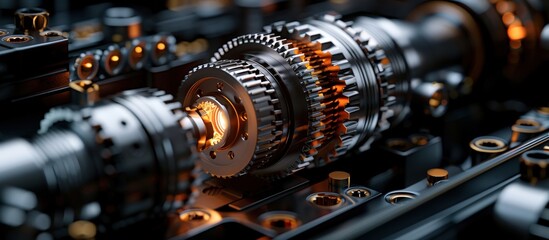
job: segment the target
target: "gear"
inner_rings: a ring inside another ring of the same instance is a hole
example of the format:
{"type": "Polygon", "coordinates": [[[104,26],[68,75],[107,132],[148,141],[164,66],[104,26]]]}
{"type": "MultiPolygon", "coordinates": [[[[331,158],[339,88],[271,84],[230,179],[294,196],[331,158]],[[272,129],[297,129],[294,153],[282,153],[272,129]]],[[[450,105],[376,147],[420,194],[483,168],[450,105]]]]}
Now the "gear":
{"type": "MultiPolygon", "coordinates": [[[[299,147],[280,146],[281,158],[279,162],[268,160],[254,166],[253,170],[257,170],[256,175],[269,178],[280,178],[307,167],[320,166],[335,160],[359,144],[368,145],[376,134],[391,126],[388,120],[393,114],[391,107],[395,101],[394,84],[390,81],[392,74],[391,62],[375,39],[366,32],[340,20],[338,16],[325,15],[319,19],[313,19],[305,23],[293,22],[289,23],[279,22],[265,28],[266,34],[251,34],[237,37],[221,47],[212,59],[213,62],[225,59],[245,59],[257,63],[271,73],[276,80],[271,83],[283,82],[283,85],[293,84],[290,77],[281,76],[279,65],[288,65],[296,77],[294,81],[300,86],[291,90],[289,94],[295,94],[294,90],[301,91],[304,103],[298,97],[290,96],[293,100],[288,106],[295,108],[297,104],[304,104],[307,114],[306,121],[307,129],[302,141],[297,144],[285,142],[284,145],[298,145],[299,147]],[[280,56],[282,63],[272,59],[271,52],[280,56]],[[368,61],[349,61],[349,59],[368,59],[368,61]],[[332,34],[333,31],[342,32],[339,34],[332,34]]],[[[292,139],[301,139],[300,136],[288,136],[292,139]]]]}
{"type": "Polygon", "coordinates": [[[182,148],[177,146],[193,146],[192,139],[188,129],[183,128],[178,124],[184,116],[179,102],[173,102],[173,97],[164,92],[151,89],[137,89],[124,92],[120,95],[108,100],[104,100],[86,108],[69,107],[52,109],[41,123],[41,132],[47,135],[56,128],[71,128],[89,144],[90,151],[99,153],[93,157],[97,160],[95,166],[99,179],[97,187],[99,191],[98,197],[103,213],[101,222],[112,224],[120,214],[134,214],[128,209],[135,209],[152,214],[151,216],[181,207],[190,193],[191,171],[194,166],[193,153],[191,148],[182,148]],[[126,168],[132,164],[141,169],[150,169],[150,171],[139,171],[140,177],[136,176],[132,169],[126,168]],[[138,192],[127,186],[136,182],[141,185],[138,192]],[[148,178],[155,177],[158,181],[148,181],[142,182],[138,179],[148,178]],[[152,200],[149,196],[164,196],[164,198],[152,200]],[[161,169],[160,176],[156,171],[157,167],[161,169]],[[166,139],[174,146],[167,146],[166,139]],[[129,200],[124,196],[135,196],[129,200]]]}
{"type": "Polygon", "coordinates": [[[345,85],[344,79],[352,78],[349,74],[349,64],[341,52],[329,38],[325,36],[313,26],[296,22],[286,23],[280,22],[265,28],[266,31],[275,33],[287,38],[304,53],[308,66],[314,70],[312,74],[317,80],[314,84],[319,89],[316,96],[310,96],[316,100],[315,105],[318,104],[321,108],[312,108],[311,130],[304,154],[303,159],[310,161],[315,160],[313,165],[322,165],[333,160],[332,158],[337,156],[336,147],[340,146],[341,143],[339,139],[335,137],[338,129],[342,127],[342,121],[340,117],[340,112],[344,103],[339,101],[342,97],[342,90],[345,85]]]}
{"type": "MultiPolygon", "coordinates": [[[[363,29],[352,26],[353,22],[345,22],[341,20],[341,16],[334,14],[327,14],[321,17],[321,20],[334,24],[343,30],[354,39],[356,43],[360,46],[367,57],[374,70],[380,94],[380,116],[376,125],[375,129],[371,134],[376,134],[389,128],[391,123],[387,120],[394,115],[391,107],[396,101],[395,81],[393,78],[393,73],[391,61],[387,56],[376,39],[369,34],[363,29]]],[[[360,109],[360,99],[353,97],[353,89],[357,86],[352,86],[355,82],[347,87],[344,91],[344,95],[348,97],[349,102],[345,111],[351,116],[353,111],[360,109]]],[[[357,120],[350,118],[349,121],[357,123],[357,120]]],[[[350,126],[357,126],[351,122],[350,126]]]]}
{"type": "MultiPolygon", "coordinates": [[[[346,153],[350,149],[357,144],[359,121],[354,113],[362,109],[360,105],[361,100],[358,94],[357,77],[353,70],[342,49],[346,47],[337,40],[333,40],[316,26],[307,23],[303,24],[296,22],[290,23],[278,23],[266,28],[266,32],[273,32],[294,41],[301,51],[305,53],[306,58],[314,70],[313,74],[318,76],[319,80],[317,84],[322,87],[321,94],[324,98],[321,102],[325,107],[322,111],[324,117],[322,121],[323,129],[323,144],[318,144],[319,140],[314,140],[316,144],[312,145],[311,154],[317,159],[316,164],[321,164],[346,153]],[[332,142],[338,131],[344,133],[337,137],[338,143],[332,142]],[[313,63],[315,59],[322,59],[321,63],[313,63]],[[323,162],[317,158],[324,158],[323,162]]],[[[386,129],[389,125],[387,119],[393,115],[389,108],[394,102],[394,85],[387,81],[392,74],[390,62],[383,50],[378,45],[376,41],[363,30],[351,27],[351,23],[347,23],[340,20],[339,16],[327,14],[321,17],[320,20],[336,26],[344,31],[359,45],[370,62],[375,73],[376,81],[381,93],[381,116],[377,122],[372,120],[368,124],[377,124],[373,133],[386,129]]],[[[363,139],[370,136],[362,136],[363,139]]]]}
{"type": "MultiPolygon", "coordinates": [[[[282,134],[281,111],[278,104],[278,95],[272,87],[272,79],[264,74],[268,71],[259,70],[260,66],[251,62],[238,60],[230,61],[223,60],[212,63],[204,64],[193,69],[183,82],[180,92],[186,94],[182,100],[183,104],[187,106],[193,105],[200,99],[206,97],[223,101],[238,114],[230,124],[232,129],[227,129],[225,145],[202,149],[201,156],[204,170],[214,176],[224,178],[240,176],[246,173],[251,169],[260,167],[269,162],[279,143],[282,134]],[[248,151],[250,143],[254,144],[255,151],[248,151]],[[204,81],[203,76],[209,76],[208,81],[204,81]],[[211,79],[215,76],[219,82],[211,79]]],[[[188,111],[200,111],[196,108],[189,108],[188,111]]]]}
{"type": "MultiPolygon", "coordinates": [[[[221,47],[211,60],[214,62],[220,60],[227,56],[233,49],[250,44],[259,44],[275,51],[284,58],[294,72],[299,78],[299,83],[306,96],[307,107],[309,123],[308,128],[310,137],[307,142],[308,145],[312,144],[317,140],[323,138],[321,130],[322,128],[321,121],[324,117],[322,110],[325,106],[321,104],[321,94],[322,87],[317,85],[318,79],[313,73],[314,69],[310,65],[305,55],[299,47],[292,41],[283,38],[274,34],[251,34],[242,36],[236,38],[221,47]]],[[[301,156],[295,159],[284,171],[275,173],[274,175],[267,174],[261,177],[272,178],[277,178],[285,176],[292,173],[297,169],[303,168],[309,165],[314,159],[310,154],[310,147],[304,146],[301,150],[301,156]]]]}

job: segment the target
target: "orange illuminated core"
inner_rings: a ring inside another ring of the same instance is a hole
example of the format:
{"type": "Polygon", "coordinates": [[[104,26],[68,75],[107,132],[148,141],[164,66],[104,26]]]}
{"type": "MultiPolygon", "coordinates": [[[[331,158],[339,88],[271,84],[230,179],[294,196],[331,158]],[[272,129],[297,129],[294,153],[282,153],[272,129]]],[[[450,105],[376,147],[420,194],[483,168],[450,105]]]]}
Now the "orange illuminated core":
{"type": "Polygon", "coordinates": [[[142,47],[138,46],[137,45],[134,49],[134,52],[138,54],[142,53],[143,49],[142,47]]]}
{"type": "Polygon", "coordinates": [[[88,69],[93,67],[93,63],[89,62],[87,62],[82,65],[86,68],[88,68],[88,69]]]}
{"type": "Polygon", "coordinates": [[[209,141],[210,146],[216,145],[216,144],[220,143],[226,133],[227,128],[228,130],[229,124],[228,113],[217,104],[210,101],[203,101],[198,104],[198,108],[202,109],[204,113],[203,118],[205,117],[209,120],[212,125],[213,131],[213,137],[209,141]]]}
{"type": "Polygon", "coordinates": [[[164,43],[160,42],[156,45],[156,48],[161,51],[165,50],[166,46],[164,43]]]}
{"type": "Polygon", "coordinates": [[[511,26],[509,27],[507,32],[508,36],[511,40],[520,40],[525,38],[527,34],[526,30],[523,26],[519,25],[515,25],[517,26],[511,26]]]}
{"type": "Polygon", "coordinates": [[[115,55],[111,56],[111,61],[116,62],[120,61],[119,60],[119,56],[115,55]]]}

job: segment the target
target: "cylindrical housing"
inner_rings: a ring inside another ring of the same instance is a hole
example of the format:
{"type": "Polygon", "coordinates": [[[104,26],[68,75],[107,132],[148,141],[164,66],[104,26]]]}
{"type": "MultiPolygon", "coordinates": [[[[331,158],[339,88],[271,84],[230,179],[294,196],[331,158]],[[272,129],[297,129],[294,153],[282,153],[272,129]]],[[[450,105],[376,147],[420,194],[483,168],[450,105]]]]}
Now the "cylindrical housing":
{"type": "MultiPolygon", "coordinates": [[[[194,165],[192,151],[193,146],[189,133],[191,126],[182,126],[184,115],[181,111],[179,103],[170,102],[173,97],[161,91],[146,89],[138,89],[124,92],[120,95],[84,106],[70,106],[54,108],[48,112],[41,124],[40,134],[28,140],[18,139],[0,143],[0,191],[5,191],[23,194],[0,194],[0,208],[5,205],[8,213],[19,214],[21,221],[10,220],[4,211],[0,209],[0,228],[7,228],[9,238],[17,238],[17,232],[27,233],[31,235],[40,231],[64,228],[74,221],[85,220],[95,223],[102,229],[116,229],[143,219],[159,216],[168,211],[181,207],[188,195],[190,171],[194,165]],[[35,225],[31,224],[44,221],[50,224],[35,225]]],[[[62,238],[66,232],[62,231],[51,231],[55,238],[62,238]]]]}
{"type": "Polygon", "coordinates": [[[506,141],[498,137],[490,136],[481,136],[472,140],[469,145],[471,150],[471,156],[472,164],[475,165],[492,158],[502,153],[508,149],[506,141]]]}
{"type": "Polygon", "coordinates": [[[105,39],[108,42],[112,42],[117,43],[134,39],[141,36],[142,32],[141,28],[141,24],[142,20],[140,15],[133,9],[128,7],[113,7],[108,9],[107,9],[103,18],[103,22],[105,39]]]}

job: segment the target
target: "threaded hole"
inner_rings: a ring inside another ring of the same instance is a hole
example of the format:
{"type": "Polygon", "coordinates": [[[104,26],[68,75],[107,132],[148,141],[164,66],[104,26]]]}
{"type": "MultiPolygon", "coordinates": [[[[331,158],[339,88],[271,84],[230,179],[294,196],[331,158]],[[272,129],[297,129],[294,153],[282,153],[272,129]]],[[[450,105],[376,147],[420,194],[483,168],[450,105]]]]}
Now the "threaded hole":
{"type": "Polygon", "coordinates": [[[334,207],[339,205],[343,202],[343,198],[338,194],[332,193],[317,193],[313,194],[308,197],[308,201],[318,206],[323,207],[334,207]]]}
{"type": "Polygon", "coordinates": [[[479,143],[479,145],[485,147],[489,147],[493,148],[494,147],[498,147],[498,144],[494,142],[490,141],[483,141],[479,143]]]}
{"type": "Polygon", "coordinates": [[[549,160],[549,153],[537,152],[530,152],[525,155],[529,158],[543,160],[549,160]]]}
{"type": "Polygon", "coordinates": [[[287,230],[296,228],[300,225],[300,221],[294,213],[290,212],[280,211],[274,212],[268,212],[263,214],[259,217],[260,223],[261,221],[262,226],[272,229],[279,230],[287,230]]]}
{"type": "Polygon", "coordinates": [[[188,222],[206,221],[210,220],[211,216],[209,213],[201,210],[187,210],[180,213],[179,217],[181,221],[188,222]]]}
{"type": "Polygon", "coordinates": [[[39,34],[42,36],[49,37],[54,37],[61,36],[62,34],[61,32],[55,31],[45,31],[39,34]]]}
{"type": "Polygon", "coordinates": [[[370,192],[368,190],[364,189],[354,188],[355,189],[350,189],[346,191],[346,194],[349,196],[360,198],[365,198],[370,196],[370,192]]]}
{"type": "Polygon", "coordinates": [[[397,191],[389,193],[385,196],[385,200],[389,203],[393,205],[401,204],[416,198],[417,196],[417,194],[411,192],[401,191],[397,191]]]}
{"type": "Polygon", "coordinates": [[[18,11],[19,13],[30,14],[35,14],[44,13],[45,11],[44,9],[38,8],[23,8],[18,11]]]}
{"type": "Polygon", "coordinates": [[[18,36],[12,36],[4,37],[2,40],[6,42],[15,43],[21,43],[30,41],[31,39],[30,37],[21,35],[16,35],[18,36]]]}

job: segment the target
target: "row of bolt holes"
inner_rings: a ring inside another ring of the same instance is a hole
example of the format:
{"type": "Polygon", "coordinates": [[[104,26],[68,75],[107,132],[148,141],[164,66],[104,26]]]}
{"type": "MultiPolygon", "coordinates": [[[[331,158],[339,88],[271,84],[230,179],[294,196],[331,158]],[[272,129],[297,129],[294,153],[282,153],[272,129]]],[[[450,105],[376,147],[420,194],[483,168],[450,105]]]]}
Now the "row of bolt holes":
{"type": "MultiPolygon", "coordinates": [[[[260,216],[261,224],[266,227],[278,230],[287,230],[295,228],[300,225],[300,221],[294,213],[284,211],[280,212],[274,211],[276,212],[268,212],[260,216]]],[[[307,197],[308,201],[320,207],[335,207],[342,203],[343,199],[339,194],[333,193],[316,193],[307,197]]],[[[197,210],[187,210],[180,214],[180,219],[187,222],[208,221],[211,217],[209,213],[198,208],[197,210]]],[[[392,204],[398,204],[411,199],[415,198],[415,195],[407,194],[405,192],[399,193],[388,194],[385,200],[392,204]]],[[[366,198],[370,196],[370,192],[368,190],[360,188],[350,188],[345,193],[346,195],[357,198],[366,198]]]]}
{"type": "MultiPolygon", "coordinates": [[[[15,36],[10,36],[2,38],[2,41],[13,43],[21,43],[30,41],[32,38],[28,36],[24,35],[13,35],[15,36]]],[[[56,31],[45,31],[39,34],[42,36],[47,37],[55,37],[63,35],[60,32],[56,31]]],[[[6,35],[7,33],[6,31],[0,30],[0,36],[6,35]]]]}
{"type": "MultiPolygon", "coordinates": [[[[300,222],[294,214],[285,214],[276,213],[267,216],[263,218],[262,225],[268,227],[275,229],[292,229],[298,226],[300,222]]],[[[342,203],[342,197],[338,194],[316,193],[308,197],[309,201],[317,206],[326,207],[333,207],[342,203]]],[[[412,193],[396,191],[388,194],[385,197],[385,201],[393,205],[400,204],[409,200],[414,199],[417,195],[412,193]]],[[[187,221],[206,221],[210,218],[209,214],[201,211],[194,211],[186,213],[186,217],[180,219],[187,221]]],[[[365,198],[370,196],[370,191],[363,189],[358,188],[346,190],[348,196],[360,198],[365,198]]],[[[413,141],[418,139],[412,139],[413,144],[424,145],[427,138],[420,138],[420,141],[413,141]]],[[[530,126],[529,124],[521,123],[524,126],[530,126]]]]}

